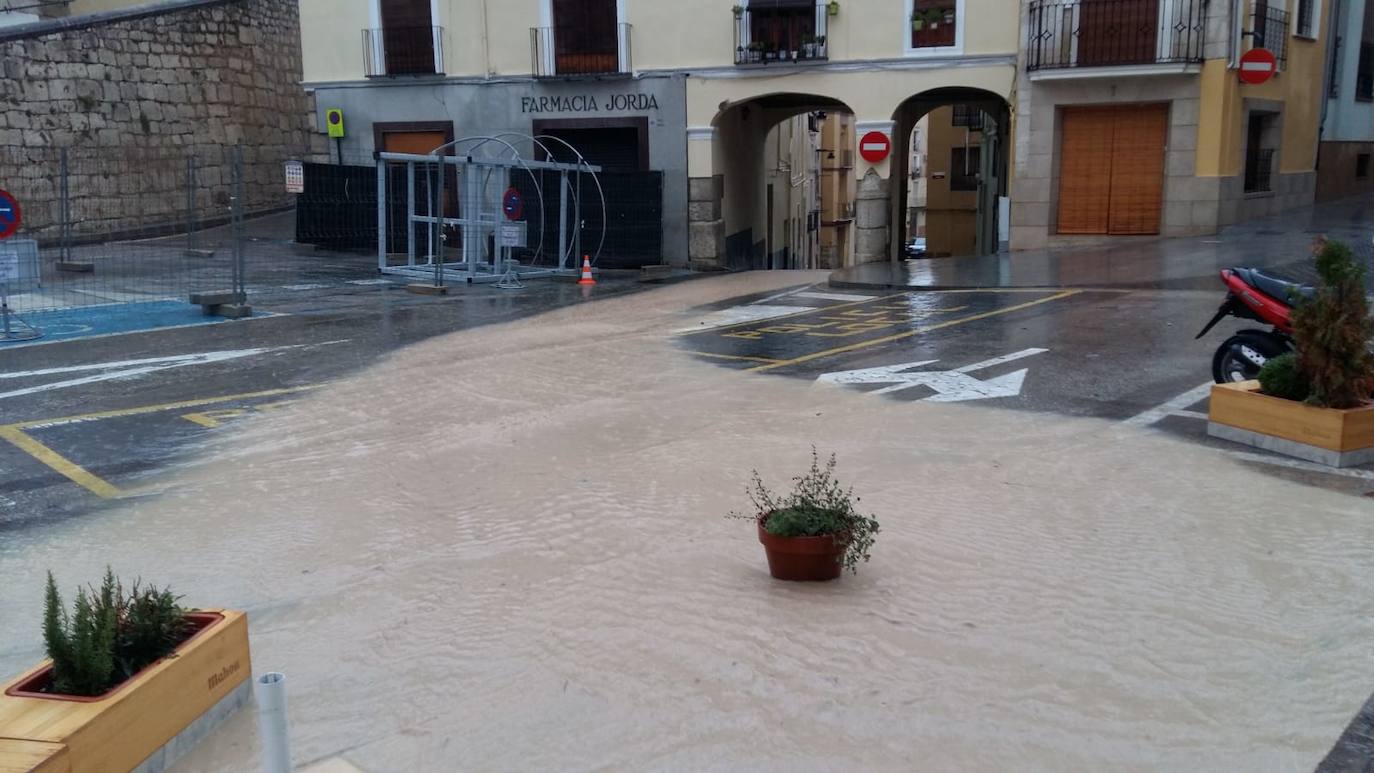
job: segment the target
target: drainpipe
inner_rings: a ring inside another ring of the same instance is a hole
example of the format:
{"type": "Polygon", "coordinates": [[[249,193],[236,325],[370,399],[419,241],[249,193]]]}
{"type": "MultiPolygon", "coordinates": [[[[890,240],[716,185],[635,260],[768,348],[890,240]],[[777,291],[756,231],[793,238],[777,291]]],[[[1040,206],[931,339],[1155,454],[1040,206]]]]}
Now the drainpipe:
{"type": "Polygon", "coordinates": [[[483,63],[484,77],[489,80],[492,76],[492,70],[490,65],[488,23],[488,0],[482,0],[481,4],[482,26],[482,41],[483,63]]]}
{"type": "Polygon", "coordinates": [[[1338,21],[1340,17],[1341,0],[1332,0],[1328,21],[1328,30],[1326,40],[1327,55],[1322,80],[1321,105],[1317,141],[1318,151],[1322,139],[1331,101],[1330,90],[1332,79],[1332,73],[1335,67],[1339,66],[1338,58],[1341,52],[1336,42],[1338,38],[1338,21]]]}

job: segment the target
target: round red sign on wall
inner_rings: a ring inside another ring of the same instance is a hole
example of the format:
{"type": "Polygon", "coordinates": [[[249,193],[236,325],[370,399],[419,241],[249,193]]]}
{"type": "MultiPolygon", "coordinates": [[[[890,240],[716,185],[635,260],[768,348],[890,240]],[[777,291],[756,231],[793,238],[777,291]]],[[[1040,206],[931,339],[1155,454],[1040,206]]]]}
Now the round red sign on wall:
{"type": "Polygon", "coordinates": [[[1242,82],[1248,84],[1261,84],[1267,81],[1277,72],[1278,64],[1275,55],[1266,48],[1253,48],[1242,55],[1239,62],[1239,77],[1242,82]]]}
{"type": "Polygon", "coordinates": [[[878,131],[871,131],[862,136],[859,149],[861,158],[871,164],[878,164],[887,158],[891,150],[891,141],[885,133],[878,131]]]}

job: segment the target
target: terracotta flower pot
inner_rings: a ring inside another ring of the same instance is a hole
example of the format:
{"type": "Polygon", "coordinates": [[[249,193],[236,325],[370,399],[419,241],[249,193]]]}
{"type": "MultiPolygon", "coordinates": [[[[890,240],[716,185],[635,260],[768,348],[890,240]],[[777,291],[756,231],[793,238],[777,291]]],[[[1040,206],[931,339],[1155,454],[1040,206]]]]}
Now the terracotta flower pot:
{"type": "Polygon", "coordinates": [[[825,581],[839,578],[843,568],[840,559],[846,547],[846,541],[830,536],[802,537],[782,537],[770,534],[764,528],[765,517],[758,522],[758,538],[764,547],[771,576],[777,579],[791,581],[825,581]]]}

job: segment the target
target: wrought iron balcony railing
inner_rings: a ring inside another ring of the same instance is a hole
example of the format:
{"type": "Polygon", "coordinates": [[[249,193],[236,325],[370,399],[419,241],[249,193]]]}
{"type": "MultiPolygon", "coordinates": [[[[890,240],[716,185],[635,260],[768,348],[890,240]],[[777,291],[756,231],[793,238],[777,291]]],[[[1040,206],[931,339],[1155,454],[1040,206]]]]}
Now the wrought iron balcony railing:
{"type": "Polygon", "coordinates": [[[1027,49],[1027,70],[1086,67],[1102,67],[1178,63],[1201,63],[1203,56],[1205,0],[1036,0],[1029,6],[1027,49]]]}
{"type": "Polygon", "coordinates": [[[443,39],[444,31],[442,27],[388,27],[362,30],[363,48],[366,76],[382,76],[442,74],[444,70],[443,39]]]}
{"type": "Polygon", "coordinates": [[[740,8],[735,15],[735,61],[736,65],[816,61],[825,61],[828,57],[828,13],[824,4],[788,2],[780,2],[775,5],[758,2],[749,8],[740,8]]]}
{"type": "Polygon", "coordinates": [[[1279,71],[1286,69],[1286,60],[1290,21],[1290,14],[1280,8],[1272,7],[1265,2],[1258,2],[1255,7],[1251,19],[1251,27],[1249,34],[1254,48],[1266,48],[1276,56],[1279,71]]]}
{"type": "Polygon", "coordinates": [[[632,25],[593,18],[580,18],[571,20],[559,19],[555,26],[530,28],[532,71],[536,77],[577,76],[627,74],[632,73],[632,25]]]}

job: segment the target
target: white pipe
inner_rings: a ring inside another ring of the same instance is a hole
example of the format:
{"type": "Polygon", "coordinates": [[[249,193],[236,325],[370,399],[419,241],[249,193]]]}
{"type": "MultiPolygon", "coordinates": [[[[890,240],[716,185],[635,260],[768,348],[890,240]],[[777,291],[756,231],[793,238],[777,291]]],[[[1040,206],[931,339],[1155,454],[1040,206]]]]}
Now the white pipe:
{"type": "Polygon", "coordinates": [[[291,765],[287,716],[286,678],[283,674],[274,672],[258,677],[255,683],[255,695],[258,706],[258,720],[264,773],[291,773],[291,765]]]}

